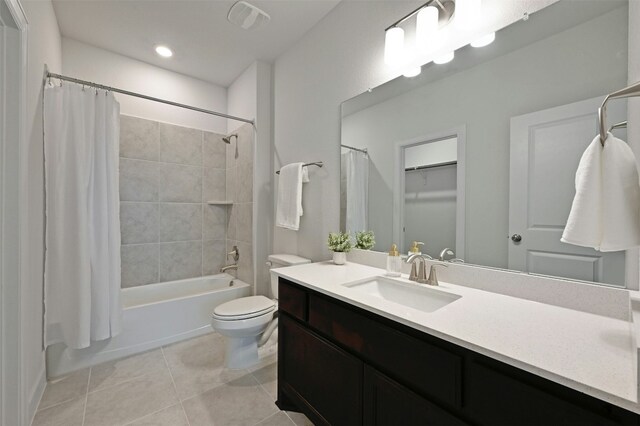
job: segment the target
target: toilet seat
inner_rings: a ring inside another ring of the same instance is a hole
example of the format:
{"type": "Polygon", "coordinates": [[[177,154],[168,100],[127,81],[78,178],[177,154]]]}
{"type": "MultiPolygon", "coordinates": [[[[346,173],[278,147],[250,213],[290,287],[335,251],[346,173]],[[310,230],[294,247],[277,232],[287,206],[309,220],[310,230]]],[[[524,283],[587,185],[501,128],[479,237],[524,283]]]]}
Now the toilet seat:
{"type": "Polygon", "coordinates": [[[276,302],[263,296],[250,296],[236,299],[222,304],[215,308],[212,317],[219,320],[228,321],[232,321],[252,318],[264,315],[273,312],[276,308],[276,302]]]}

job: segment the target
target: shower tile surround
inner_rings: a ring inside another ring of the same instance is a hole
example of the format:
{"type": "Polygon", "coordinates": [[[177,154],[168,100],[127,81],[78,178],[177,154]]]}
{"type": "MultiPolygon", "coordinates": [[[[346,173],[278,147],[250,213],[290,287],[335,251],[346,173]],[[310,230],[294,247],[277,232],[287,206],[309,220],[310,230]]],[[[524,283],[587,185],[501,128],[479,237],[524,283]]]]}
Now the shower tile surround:
{"type": "Polygon", "coordinates": [[[253,285],[252,247],[253,175],[253,129],[249,123],[238,130],[240,144],[234,137],[231,146],[221,141],[224,135],[128,116],[122,115],[120,141],[120,200],[122,275],[122,288],[215,274],[226,264],[225,253],[238,244],[241,254],[238,278],[253,285]],[[206,204],[210,200],[232,200],[237,203],[231,206],[206,204]]]}

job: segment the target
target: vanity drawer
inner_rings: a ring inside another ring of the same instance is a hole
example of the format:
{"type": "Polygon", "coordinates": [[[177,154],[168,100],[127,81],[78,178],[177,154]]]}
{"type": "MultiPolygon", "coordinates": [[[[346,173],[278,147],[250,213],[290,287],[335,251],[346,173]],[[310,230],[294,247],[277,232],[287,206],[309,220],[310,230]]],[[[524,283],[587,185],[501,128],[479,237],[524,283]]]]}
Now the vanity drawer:
{"type": "Polygon", "coordinates": [[[347,307],[311,292],[309,296],[309,325],[337,343],[355,352],[376,368],[422,395],[433,398],[455,407],[461,407],[461,389],[462,357],[424,340],[419,339],[387,325],[364,313],[356,312],[353,307],[347,307]]]}
{"type": "Polygon", "coordinates": [[[283,278],[279,278],[278,297],[278,309],[302,321],[306,321],[307,319],[308,294],[306,290],[295,284],[283,278]]]}

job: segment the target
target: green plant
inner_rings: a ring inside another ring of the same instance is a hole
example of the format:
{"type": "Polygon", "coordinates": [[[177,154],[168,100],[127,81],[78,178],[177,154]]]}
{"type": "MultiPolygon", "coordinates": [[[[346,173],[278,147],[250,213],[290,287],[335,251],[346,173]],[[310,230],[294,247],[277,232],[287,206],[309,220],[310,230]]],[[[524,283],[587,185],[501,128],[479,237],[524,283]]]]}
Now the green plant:
{"type": "Polygon", "coordinates": [[[348,232],[340,232],[336,233],[329,233],[328,240],[327,244],[329,249],[335,252],[344,252],[346,253],[350,251],[352,247],[351,237],[348,232]]]}
{"type": "Polygon", "coordinates": [[[356,241],[355,248],[359,249],[370,250],[375,246],[375,237],[373,231],[362,231],[360,232],[356,232],[356,237],[355,235],[356,241]]]}

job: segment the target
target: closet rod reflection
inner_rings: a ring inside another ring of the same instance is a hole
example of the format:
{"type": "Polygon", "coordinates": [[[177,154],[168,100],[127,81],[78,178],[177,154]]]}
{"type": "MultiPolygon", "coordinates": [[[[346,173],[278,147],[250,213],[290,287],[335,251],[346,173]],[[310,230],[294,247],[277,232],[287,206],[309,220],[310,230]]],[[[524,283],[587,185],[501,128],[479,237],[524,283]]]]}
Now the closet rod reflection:
{"type": "Polygon", "coordinates": [[[75,83],[85,86],[92,87],[104,90],[144,99],[177,107],[191,110],[228,119],[235,120],[255,125],[254,120],[251,120],[222,113],[201,108],[179,103],[125,90],[91,82],[53,73],[46,71],[45,76],[47,78],[52,78],[75,83]]]}

